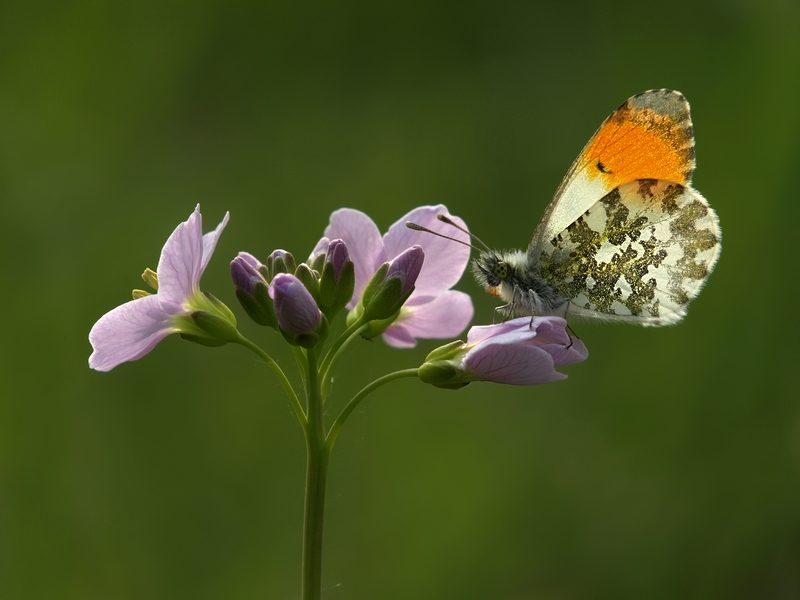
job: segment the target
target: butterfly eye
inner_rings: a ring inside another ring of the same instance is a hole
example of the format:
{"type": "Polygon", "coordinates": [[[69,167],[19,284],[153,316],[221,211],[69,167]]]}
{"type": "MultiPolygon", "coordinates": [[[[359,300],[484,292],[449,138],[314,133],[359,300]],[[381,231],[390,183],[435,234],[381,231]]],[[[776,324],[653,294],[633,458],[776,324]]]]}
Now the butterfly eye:
{"type": "Polygon", "coordinates": [[[508,279],[509,273],[509,267],[507,263],[500,261],[494,265],[493,270],[493,274],[502,280],[508,279]]]}

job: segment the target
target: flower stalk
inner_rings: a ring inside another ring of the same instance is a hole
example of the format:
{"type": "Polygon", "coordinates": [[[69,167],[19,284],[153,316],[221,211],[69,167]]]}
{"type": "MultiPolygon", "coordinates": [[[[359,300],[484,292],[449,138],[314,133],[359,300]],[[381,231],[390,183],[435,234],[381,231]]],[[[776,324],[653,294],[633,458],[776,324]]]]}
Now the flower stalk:
{"type": "Polygon", "coordinates": [[[308,403],[307,408],[308,420],[305,429],[307,461],[304,520],[302,577],[302,600],[318,600],[321,592],[321,580],[324,514],[327,474],[330,452],[325,443],[326,434],[323,416],[321,390],[315,349],[309,349],[307,353],[308,361],[308,403]]]}

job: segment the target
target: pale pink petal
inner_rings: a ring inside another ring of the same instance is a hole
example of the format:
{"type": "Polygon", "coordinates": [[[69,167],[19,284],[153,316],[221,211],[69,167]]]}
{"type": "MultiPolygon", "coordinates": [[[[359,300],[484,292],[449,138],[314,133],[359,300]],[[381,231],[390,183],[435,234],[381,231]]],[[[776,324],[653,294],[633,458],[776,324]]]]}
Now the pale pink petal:
{"type": "MultiPolygon", "coordinates": [[[[217,244],[219,238],[222,232],[225,228],[229,220],[229,212],[226,212],[225,216],[216,229],[208,233],[203,236],[203,241],[202,258],[200,268],[200,272],[198,276],[198,284],[199,282],[199,278],[205,270],[217,244]]],[[[199,211],[199,204],[197,208],[199,211]]]]}
{"type": "Polygon", "coordinates": [[[486,326],[475,326],[469,330],[467,344],[474,345],[484,340],[502,338],[503,343],[510,343],[518,341],[524,341],[536,338],[536,344],[541,346],[551,344],[564,346],[570,344],[570,338],[566,331],[566,322],[563,318],[554,316],[547,316],[543,317],[521,317],[500,323],[486,326]]]}
{"type": "Polygon", "coordinates": [[[393,347],[398,348],[414,348],[417,344],[417,339],[409,333],[408,329],[401,323],[397,324],[394,324],[385,331],[382,335],[384,342],[393,347]]]}
{"type": "Polygon", "coordinates": [[[163,309],[157,296],[151,295],[125,303],[106,314],[95,324],[88,336],[94,350],[89,359],[89,367],[99,371],[109,371],[123,362],[136,360],[149,352],[165,337],[174,331],[171,324],[172,316],[163,309]]]}
{"type": "Polygon", "coordinates": [[[314,257],[321,253],[326,252],[330,243],[330,239],[326,237],[322,237],[317,243],[314,249],[309,256],[308,263],[310,265],[313,261],[314,257]]]}
{"type": "Polygon", "coordinates": [[[529,327],[530,321],[530,317],[522,317],[492,325],[476,326],[472,327],[468,333],[467,344],[474,345],[484,340],[506,334],[513,333],[518,334],[524,339],[535,335],[536,330],[529,327]]]}
{"type": "Polygon", "coordinates": [[[474,348],[468,352],[464,359],[463,364],[467,371],[473,373],[476,379],[514,385],[530,385],[546,383],[566,378],[566,376],[554,370],[553,358],[544,349],[530,345],[496,343],[489,341],[474,348]]]}
{"type": "Polygon", "coordinates": [[[399,253],[393,254],[387,258],[378,228],[375,224],[366,214],[354,209],[344,208],[336,211],[331,214],[329,226],[325,229],[324,236],[331,240],[338,238],[343,240],[354,264],[355,274],[355,285],[353,298],[347,306],[351,310],[360,299],[366,286],[380,265],[399,253]]]}
{"type": "Polygon", "coordinates": [[[401,325],[409,335],[415,338],[438,339],[458,336],[469,324],[473,316],[474,310],[470,296],[460,291],[450,290],[437,296],[427,303],[415,306],[410,303],[405,306],[397,325],[393,325],[388,329],[387,333],[397,326],[401,325]]]}
{"type": "Polygon", "coordinates": [[[180,224],[171,235],[162,250],[157,270],[159,285],[158,297],[168,311],[173,312],[189,297],[193,294],[199,283],[203,254],[202,217],[199,213],[199,204],[187,221],[180,224]]]}
{"type": "Polygon", "coordinates": [[[465,223],[460,218],[452,216],[444,205],[418,207],[412,210],[392,225],[382,239],[388,256],[395,256],[407,248],[415,245],[421,245],[425,251],[426,261],[418,278],[414,294],[435,294],[447,290],[459,281],[469,261],[470,248],[456,242],[438,237],[428,233],[412,230],[405,226],[405,221],[411,221],[432,230],[468,243],[470,236],[438,220],[436,215],[443,214],[465,229],[465,223]]]}
{"type": "Polygon", "coordinates": [[[556,344],[548,344],[540,345],[540,347],[549,353],[553,358],[555,366],[559,366],[573,364],[584,361],[588,358],[588,350],[580,339],[572,338],[572,345],[556,344]]]}

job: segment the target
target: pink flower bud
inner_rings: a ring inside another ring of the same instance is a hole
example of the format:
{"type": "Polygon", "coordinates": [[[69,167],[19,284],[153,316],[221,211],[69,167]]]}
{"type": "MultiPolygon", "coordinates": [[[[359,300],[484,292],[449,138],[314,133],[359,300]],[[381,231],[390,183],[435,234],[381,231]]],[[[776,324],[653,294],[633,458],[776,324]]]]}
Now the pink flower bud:
{"type": "Polygon", "coordinates": [[[291,335],[304,335],[314,333],[320,325],[322,315],[316,303],[310,293],[299,279],[293,275],[282,273],[275,276],[269,287],[269,296],[273,299],[275,311],[279,325],[284,332],[291,335]]]}

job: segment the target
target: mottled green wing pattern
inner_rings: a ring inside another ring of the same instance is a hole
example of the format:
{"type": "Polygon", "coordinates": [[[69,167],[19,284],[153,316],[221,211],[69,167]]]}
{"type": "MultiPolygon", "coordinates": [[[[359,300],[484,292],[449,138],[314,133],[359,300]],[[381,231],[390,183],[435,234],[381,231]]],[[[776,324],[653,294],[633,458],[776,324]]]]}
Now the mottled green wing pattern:
{"type": "Polygon", "coordinates": [[[702,196],[692,188],[668,181],[647,179],[629,182],[613,190],[597,202],[562,232],[543,244],[540,263],[541,275],[555,286],[561,296],[570,300],[568,316],[637,322],[646,325],[665,325],[677,322],[684,316],[689,301],[698,294],[716,262],[720,249],[720,232],[716,215],[702,196]]]}

